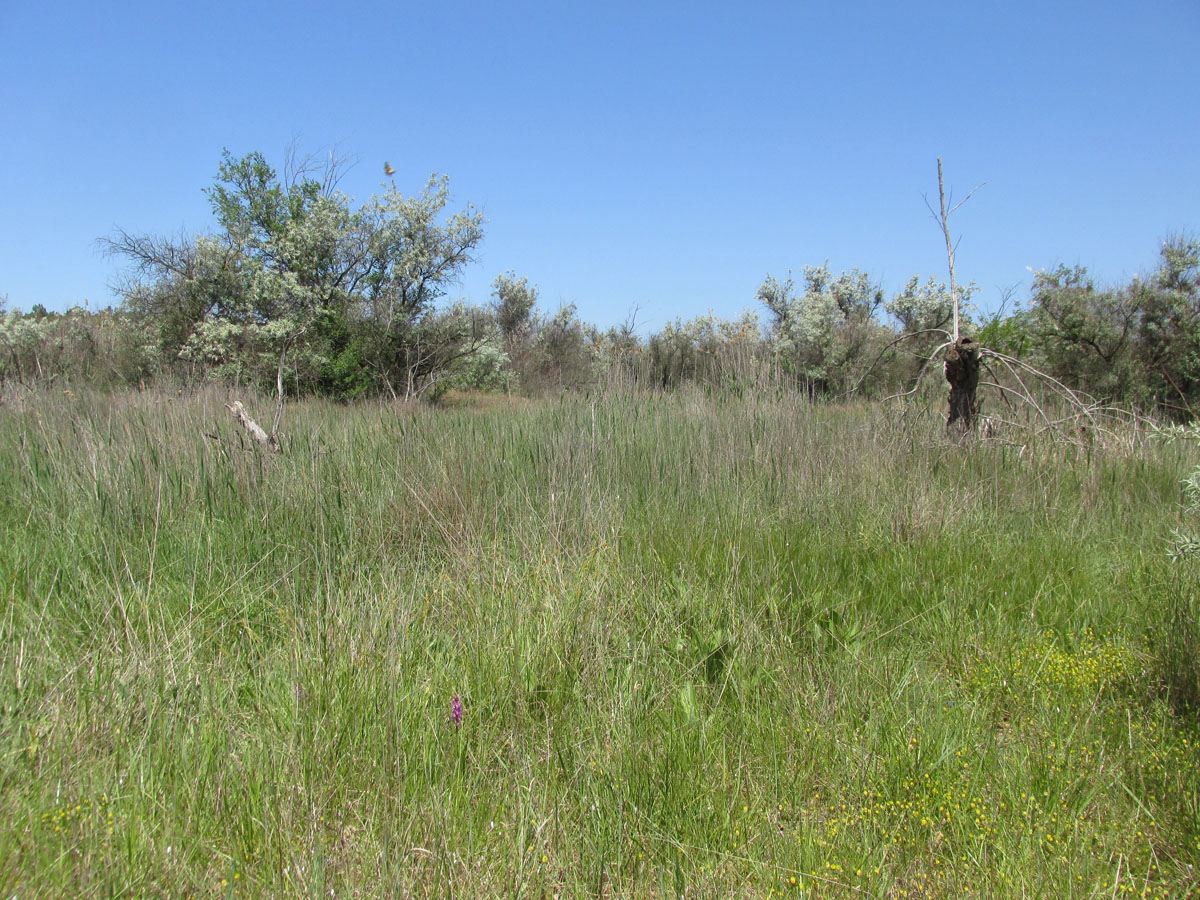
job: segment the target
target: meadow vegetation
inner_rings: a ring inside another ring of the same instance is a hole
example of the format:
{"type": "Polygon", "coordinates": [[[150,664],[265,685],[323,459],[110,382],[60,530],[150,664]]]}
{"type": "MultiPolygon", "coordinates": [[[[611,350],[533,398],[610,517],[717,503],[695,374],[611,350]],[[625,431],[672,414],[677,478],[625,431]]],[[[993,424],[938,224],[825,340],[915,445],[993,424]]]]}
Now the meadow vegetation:
{"type": "MultiPolygon", "coordinates": [[[[554,400],[462,396],[440,407],[312,399],[288,405],[280,455],[243,444],[216,388],[100,394],[87,389],[11,394],[0,408],[0,887],[3,897],[1173,897],[1200,896],[1200,732],[1196,720],[1196,563],[1168,555],[1183,515],[1181,482],[1197,462],[1197,445],[1130,432],[1123,441],[1009,444],[1001,439],[948,442],[940,415],[915,416],[903,405],[814,403],[795,391],[709,392],[687,386],[671,393],[569,394],[554,400]]],[[[264,417],[272,398],[246,396],[264,417]]]]}
{"type": "Polygon", "coordinates": [[[880,280],[857,268],[836,273],[827,262],[747,285],[743,298],[759,306],[730,321],[710,313],[664,323],[652,334],[637,322],[638,304],[656,302],[632,283],[626,296],[606,298],[608,307],[631,310],[624,323],[604,329],[581,319],[574,305],[541,309],[537,284],[513,271],[495,277],[489,302],[454,299],[454,291],[484,242],[484,217],[469,205],[454,213],[448,179],[435,177],[409,196],[391,179],[381,194],[359,202],[338,190],[345,160],[288,155],[280,171],[256,151],[239,158],[225,151],[208,194],[214,218],[210,231],[167,238],[119,228],[99,246],[126,266],[114,286],[121,303],[116,309],[12,310],[0,295],[0,398],[7,390],[90,387],[188,389],[214,384],[274,393],[279,403],[296,398],[434,400],[452,390],[546,397],[629,384],[642,391],[692,386],[723,391],[797,390],[819,400],[876,399],[908,393],[943,360],[941,353],[963,336],[978,340],[985,392],[1004,391],[983,413],[1008,417],[1005,402],[1028,394],[1026,381],[1050,377],[1091,406],[1115,406],[1178,422],[1192,421],[1200,396],[1200,240],[1184,232],[1162,240],[1153,269],[1118,285],[1098,284],[1083,265],[1036,271],[1024,306],[1011,290],[985,314],[973,303],[977,286],[956,284],[950,251],[951,285],[915,273],[890,299],[880,280]]]}

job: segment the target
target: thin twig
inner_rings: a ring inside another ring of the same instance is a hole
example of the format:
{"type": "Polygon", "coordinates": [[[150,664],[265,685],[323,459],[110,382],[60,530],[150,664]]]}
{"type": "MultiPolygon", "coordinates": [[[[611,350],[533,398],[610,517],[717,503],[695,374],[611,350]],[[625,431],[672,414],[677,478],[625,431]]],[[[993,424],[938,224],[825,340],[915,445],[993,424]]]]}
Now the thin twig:
{"type": "Polygon", "coordinates": [[[1049,418],[1038,404],[1020,376],[1012,366],[1004,358],[998,357],[996,358],[1005,365],[1016,380],[1024,393],[1025,402],[1032,406],[1045,422],[1049,423],[1049,418]]]}
{"type": "Polygon", "coordinates": [[[1088,395],[1070,388],[1057,379],[1014,357],[995,351],[988,351],[989,355],[1003,362],[1010,367],[1018,366],[1047,383],[1057,388],[1060,394],[1087,416],[1094,426],[1095,420],[1093,412],[1098,406],[1097,401],[1088,395]]]}
{"type": "Polygon", "coordinates": [[[941,351],[953,345],[949,341],[936,348],[930,356],[926,358],[924,364],[918,374],[912,390],[885,398],[885,402],[894,399],[907,397],[913,395],[918,390],[926,372],[933,361],[941,351]]]}
{"type": "MultiPolygon", "coordinates": [[[[981,355],[981,363],[997,382],[990,385],[999,389],[1001,398],[1008,405],[1011,411],[1013,408],[1007,396],[1007,393],[1018,393],[999,385],[999,379],[988,363],[986,358],[981,355]]],[[[990,383],[981,383],[981,386],[990,383]]]]}
{"type": "MultiPolygon", "coordinates": [[[[903,334],[883,347],[879,353],[852,388],[841,395],[842,398],[856,392],[866,378],[887,352],[889,350],[908,339],[927,334],[936,333],[949,337],[949,333],[940,328],[932,328],[903,334]]],[[[949,344],[942,344],[943,348],[949,344]]],[[[925,357],[918,356],[918,358],[925,359],[925,357]]]]}

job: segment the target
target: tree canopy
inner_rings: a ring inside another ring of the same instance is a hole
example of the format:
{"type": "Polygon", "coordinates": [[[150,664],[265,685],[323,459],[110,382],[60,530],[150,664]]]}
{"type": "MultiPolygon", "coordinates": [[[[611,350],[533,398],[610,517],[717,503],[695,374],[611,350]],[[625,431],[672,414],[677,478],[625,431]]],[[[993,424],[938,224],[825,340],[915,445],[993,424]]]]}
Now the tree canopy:
{"type": "Polygon", "coordinates": [[[483,237],[483,214],[470,209],[448,214],[449,179],[433,176],[418,195],[405,197],[394,184],[359,207],[339,190],[336,159],[320,170],[306,164],[290,168],[284,178],[256,151],[237,160],[226,150],[214,185],[207,191],[218,228],[213,234],[171,240],[120,231],[104,243],[108,251],[131,261],[129,276],[120,289],[127,305],[157,330],[163,354],[239,379],[262,381],[273,375],[281,386],[285,374],[300,383],[351,392],[372,380],[417,394],[435,373],[430,360],[456,356],[445,344],[459,345],[469,336],[460,316],[446,316],[436,305],[472,258],[483,237]]]}

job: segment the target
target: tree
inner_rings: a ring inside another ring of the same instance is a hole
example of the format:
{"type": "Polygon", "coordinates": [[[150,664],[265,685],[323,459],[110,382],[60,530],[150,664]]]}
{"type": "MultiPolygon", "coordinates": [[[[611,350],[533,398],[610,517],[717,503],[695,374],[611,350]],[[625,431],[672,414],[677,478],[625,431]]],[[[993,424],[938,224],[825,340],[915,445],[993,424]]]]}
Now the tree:
{"type": "Polygon", "coordinates": [[[198,325],[210,317],[227,319],[237,306],[237,301],[246,291],[235,248],[229,244],[210,237],[181,237],[175,240],[136,235],[120,230],[112,239],[102,239],[101,244],[109,254],[124,256],[131,262],[130,268],[114,287],[123,296],[125,310],[141,319],[149,331],[156,334],[160,350],[167,359],[176,359],[198,325]]]}
{"type": "MultiPolygon", "coordinates": [[[[931,277],[922,285],[918,275],[913,275],[902,290],[885,304],[885,309],[900,325],[902,334],[939,331],[950,332],[954,315],[953,297],[945,284],[931,277]]],[[[960,323],[970,321],[970,299],[977,289],[975,283],[959,289],[960,323]]]]}
{"type": "Polygon", "coordinates": [[[1038,272],[1034,280],[1032,306],[1026,317],[1034,351],[1043,365],[1070,385],[1111,401],[1153,406],[1174,415],[1192,415],[1200,398],[1200,244],[1187,238],[1172,238],[1161,245],[1159,269],[1148,278],[1134,278],[1128,285],[1099,289],[1082,266],[1038,272]]]}
{"type": "Polygon", "coordinates": [[[533,391],[562,391],[580,389],[591,385],[596,375],[597,337],[595,329],[580,319],[573,303],[561,307],[554,315],[547,318],[538,317],[534,324],[534,335],[530,345],[529,368],[525,373],[526,389],[533,391]]]}
{"type": "Polygon", "coordinates": [[[449,179],[433,176],[420,195],[407,199],[394,187],[365,206],[362,212],[363,239],[368,261],[361,291],[356,297],[356,314],[367,358],[394,399],[400,396],[396,385],[402,385],[404,399],[417,396],[429,385],[428,361],[444,356],[441,350],[431,355],[431,348],[445,332],[436,327],[435,305],[469,262],[483,237],[483,214],[469,210],[453,214],[438,224],[449,200],[449,179]]]}
{"type": "Polygon", "coordinates": [[[321,341],[331,322],[342,318],[365,261],[348,198],[336,191],[340,161],[332,157],[319,172],[309,160],[289,165],[283,181],[258,151],[236,160],[225,150],[214,186],[206,191],[220,230],[216,235],[169,240],[119,231],[116,238],[101,242],[110,253],[127,256],[134,264],[122,291],[127,305],[158,328],[165,352],[234,380],[265,380],[270,372],[282,401],[284,368],[291,357],[297,379],[313,380],[324,359],[321,341]]]}
{"type": "Polygon", "coordinates": [[[536,308],[539,288],[530,284],[526,277],[518,277],[515,271],[496,276],[492,284],[492,296],[491,311],[500,336],[501,347],[504,354],[508,378],[505,383],[509,388],[524,384],[527,388],[538,377],[535,373],[540,363],[534,358],[533,349],[538,323],[536,308]]]}
{"type": "Polygon", "coordinates": [[[948,225],[949,216],[969,200],[979,186],[974,189],[959,203],[947,212],[947,198],[944,186],[942,162],[938,156],[937,163],[940,208],[935,216],[938,220],[946,243],[950,284],[950,300],[952,308],[952,326],[951,343],[944,365],[944,374],[950,385],[949,406],[947,428],[957,425],[965,432],[971,430],[980,410],[977,394],[982,360],[980,344],[975,338],[961,334],[961,319],[960,296],[957,288],[955,266],[955,252],[948,225]]]}
{"type": "Polygon", "coordinates": [[[397,363],[402,367],[387,380],[388,388],[394,399],[412,400],[432,389],[440,395],[439,381],[448,386],[457,376],[461,378],[469,362],[476,362],[475,372],[466,376],[466,386],[477,386],[478,382],[486,383],[496,376],[492,370],[502,367],[505,357],[499,346],[493,322],[485,310],[458,303],[445,310],[430,310],[415,322],[404,340],[397,363]]]}
{"type": "Polygon", "coordinates": [[[15,309],[6,311],[0,301],[0,389],[9,381],[29,386],[49,384],[58,380],[69,383],[77,379],[99,386],[137,385],[147,378],[156,365],[156,346],[147,343],[143,332],[128,314],[109,309],[91,310],[77,306],[61,313],[48,311],[39,303],[27,314],[15,309]]]}
{"type": "Polygon", "coordinates": [[[506,342],[510,347],[527,335],[531,328],[533,313],[536,307],[538,295],[538,287],[529,285],[526,277],[517,277],[515,272],[510,271],[506,274],[497,276],[492,285],[494,301],[493,306],[497,321],[506,342]]]}
{"type": "Polygon", "coordinates": [[[743,385],[756,376],[760,327],[758,318],[747,310],[738,320],[722,320],[711,313],[688,320],[677,319],[649,338],[649,361],[654,384],[666,389],[675,387],[686,381],[726,387],[743,385]]]}
{"type": "Polygon", "coordinates": [[[1076,388],[1114,402],[1131,397],[1134,381],[1132,344],[1136,339],[1139,315],[1134,296],[1127,291],[1098,289],[1083,266],[1059,266],[1053,270],[1037,272],[1034,278],[1029,322],[1039,362],[1057,377],[1076,388]]]}
{"type": "Polygon", "coordinates": [[[360,391],[367,372],[395,397],[400,383],[408,397],[417,394],[439,360],[454,358],[459,350],[431,352],[431,344],[445,339],[461,350],[461,328],[448,328],[434,315],[435,305],[468,262],[482,238],[482,215],[469,210],[442,218],[449,198],[448,179],[433,176],[421,194],[406,199],[394,185],[358,208],[337,189],[342,161],[332,156],[323,164],[290,156],[282,179],[257,151],[235,160],[226,150],[214,184],[207,192],[219,229],[214,235],[168,240],[119,232],[104,248],[133,262],[121,291],[127,306],[157,328],[165,352],[221,377],[274,383],[281,410],[286,379],[314,389],[360,391]]]}
{"type": "Polygon", "coordinates": [[[1200,241],[1184,236],[1176,236],[1164,241],[1160,250],[1160,266],[1149,281],[1138,280],[1128,289],[1137,296],[1136,303],[1140,311],[1137,348],[1142,371],[1147,375],[1146,393],[1157,399],[1158,405],[1175,415],[1194,416],[1200,403],[1200,241]]]}
{"type": "Polygon", "coordinates": [[[783,372],[802,379],[813,395],[838,394],[854,383],[854,375],[863,362],[864,350],[877,337],[882,329],[875,315],[883,301],[883,292],[869,276],[856,268],[834,277],[827,265],[806,267],[803,272],[803,292],[798,294],[792,277],[782,283],[769,276],[758,289],[758,299],[768,308],[771,348],[777,365],[783,372]]]}

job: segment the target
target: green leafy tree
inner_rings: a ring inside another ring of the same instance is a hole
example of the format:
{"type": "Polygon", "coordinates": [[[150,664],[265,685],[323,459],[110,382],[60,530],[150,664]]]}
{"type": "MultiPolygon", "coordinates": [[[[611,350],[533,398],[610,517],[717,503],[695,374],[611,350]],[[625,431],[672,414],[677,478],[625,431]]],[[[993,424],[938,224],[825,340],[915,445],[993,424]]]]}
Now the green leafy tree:
{"type": "Polygon", "coordinates": [[[530,346],[530,366],[523,379],[523,388],[533,393],[553,391],[559,392],[584,388],[593,384],[598,371],[598,336],[594,328],[581,320],[574,304],[562,306],[553,316],[535,321],[533,340],[530,346]]]}
{"type": "Polygon", "coordinates": [[[649,357],[656,384],[664,388],[671,388],[688,381],[726,387],[741,385],[755,377],[759,355],[759,321],[753,313],[745,312],[740,319],[729,321],[710,314],[685,321],[680,319],[668,324],[659,332],[651,336],[649,342],[649,357]]]}
{"type": "Polygon", "coordinates": [[[503,335],[490,310],[458,302],[431,317],[430,330],[441,331],[441,339],[429,344],[438,348],[438,353],[432,372],[434,393],[439,394],[445,389],[453,388],[483,391],[510,391],[515,384],[516,378],[511,369],[503,335]]]}
{"type": "Polygon", "coordinates": [[[1060,266],[1054,270],[1038,272],[1034,279],[1030,320],[1041,364],[1056,376],[1075,387],[1112,400],[1122,400],[1131,396],[1134,382],[1132,345],[1137,333],[1139,312],[1133,296],[1127,291],[1098,289],[1083,266],[1060,266]]]}
{"type": "Polygon", "coordinates": [[[336,191],[337,161],[332,159],[318,177],[310,163],[290,168],[282,181],[259,152],[235,160],[226,150],[214,186],[206,191],[220,230],[215,235],[171,240],[119,232],[115,239],[104,242],[109,251],[132,260],[132,272],[122,290],[127,306],[158,328],[163,351],[217,377],[274,382],[282,395],[284,367],[290,360],[293,379],[312,386],[326,360],[322,337],[345,316],[349,296],[364,260],[355,235],[356,223],[347,198],[336,191]]]}
{"type": "Polygon", "coordinates": [[[860,371],[869,361],[865,359],[868,348],[877,344],[884,332],[876,314],[883,301],[882,289],[857,267],[834,277],[827,265],[806,267],[803,272],[803,283],[799,292],[791,276],[782,283],[769,276],[759,288],[758,297],[771,315],[768,324],[772,355],[781,373],[800,379],[811,393],[821,396],[839,393],[851,387],[860,371]]]}
{"type": "Polygon", "coordinates": [[[303,388],[353,397],[373,381],[396,396],[418,394],[440,360],[455,358],[461,347],[461,327],[448,328],[435,307],[482,239],[482,216],[469,210],[445,217],[449,181],[434,176],[421,194],[407,199],[393,186],[358,208],[337,189],[339,160],[331,158],[322,168],[308,160],[289,165],[282,178],[257,151],[235,160],[227,151],[208,195],[219,229],[215,235],[170,241],[120,232],[104,245],[133,264],[122,290],[127,307],[158,329],[163,352],[217,377],[273,383],[282,401],[285,379],[303,388]],[[458,350],[432,349],[437,340],[449,340],[458,350]]]}
{"type": "MultiPolygon", "coordinates": [[[[944,332],[948,337],[952,327],[954,311],[951,293],[945,284],[931,277],[922,285],[919,275],[913,275],[902,290],[886,303],[884,308],[900,325],[901,333],[913,335],[923,332],[944,332]]],[[[973,309],[970,300],[978,288],[972,283],[966,287],[958,286],[961,327],[968,329],[973,327],[970,319],[973,309]]]]}
{"type": "MultiPolygon", "coordinates": [[[[483,236],[483,214],[469,210],[444,216],[449,199],[449,179],[432,177],[421,194],[407,198],[394,188],[370,201],[362,210],[363,236],[367,262],[354,308],[364,349],[364,355],[393,397],[415,398],[430,385],[430,361],[448,356],[457,358],[455,350],[433,350],[437,340],[458,335],[461,329],[445,329],[435,306],[469,263],[483,236]]],[[[474,338],[466,346],[476,346],[474,338]]],[[[473,324],[471,334],[479,331],[473,324]]]]}
{"type": "Polygon", "coordinates": [[[533,343],[537,326],[537,308],[538,289],[524,277],[519,277],[511,271],[495,278],[492,284],[492,312],[501,337],[501,343],[505,356],[505,363],[511,377],[504,382],[508,388],[523,383],[529,383],[538,364],[533,355],[533,343]]]}
{"type": "Polygon", "coordinates": [[[1128,289],[1139,312],[1136,351],[1137,362],[1144,379],[1143,394],[1155,399],[1159,407],[1178,417],[1193,417],[1200,413],[1200,242],[1186,237],[1174,237],[1162,243],[1159,268],[1149,280],[1136,280],[1128,289]]]}
{"type": "Polygon", "coordinates": [[[1149,278],[1135,278],[1128,284],[1113,288],[1098,288],[1083,267],[1061,267],[1035,275],[1031,307],[1024,316],[1030,337],[1031,353],[1039,364],[1069,384],[1105,400],[1153,407],[1177,417],[1195,416],[1200,400],[1200,244],[1184,237],[1163,242],[1158,269],[1149,278]]]}
{"type": "Polygon", "coordinates": [[[538,287],[529,285],[527,278],[517,276],[515,272],[511,272],[497,276],[492,285],[494,301],[493,307],[497,321],[505,340],[510,346],[518,343],[528,336],[533,322],[533,314],[537,304],[538,287]]]}

